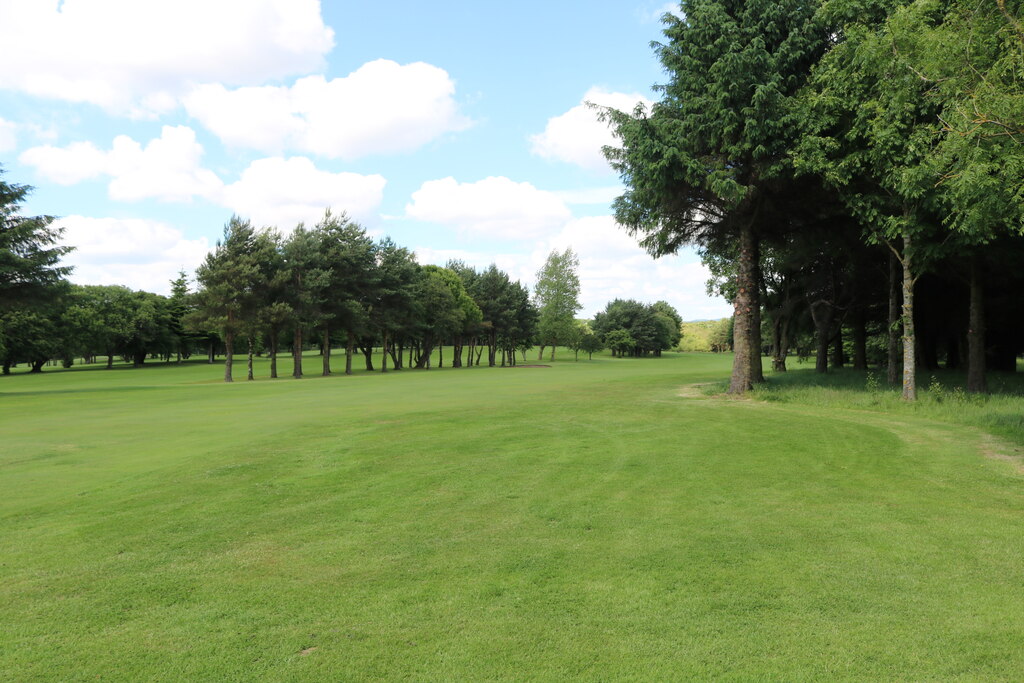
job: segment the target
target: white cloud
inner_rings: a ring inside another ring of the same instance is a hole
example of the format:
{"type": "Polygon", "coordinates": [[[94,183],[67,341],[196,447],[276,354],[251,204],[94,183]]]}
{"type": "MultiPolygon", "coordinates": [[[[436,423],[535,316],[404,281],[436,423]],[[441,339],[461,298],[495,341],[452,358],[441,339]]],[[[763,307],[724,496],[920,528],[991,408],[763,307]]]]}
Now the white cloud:
{"type": "Polygon", "coordinates": [[[558,196],[568,205],[601,205],[610,206],[614,199],[623,194],[625,188],[620,185],[606,187],[592,188],[577,190],[560,191],[555,193],[558,196]]]}
{"type": "Polygon", "coordinates": [[[454,98],[455,85],[445,70],[422,62],[402,65],[389,60],[381,59],[367,63],[346,77],[328,80],[318,75],[299,79],[290,87],[262,86],[230,90],[219,84],[202,85],[184,99],[187,112],[229,145],[276,154],[292,149],[334,158],[353,159],[373,154],[386,154],[414,150],[445,133],[465,129],[470,121],[460,114],[454,98]]]}
{"type": "Polygon", "coordinates": [[[618,225],[610,215],[575,219],[559,233],[539,246],[532,254],[532,260],[538,269],[552,249],[574,248],[580,259],[581,300],[586,314],[590,317],[615,298],[635,299],[646,302],[665,300],[674,306],[685,319],[719,318],[731,314],[731,309],[723,300],[708,298],[704,287],[710,273],[691,252],[654,259],[637,245],[637,241],[618,225]]]}
{"type": "Polygon", "coordinates": [[[65,228],[63,243],[77,248],[64,258],[64,262],[75,267],[70,279],[78,284],[116,284],[163,294],[169,293],[169,282],[183,269],[191,274],[202,261],[211,247],[206,238],[187,239],[180,230],[161,222],[143,219],[93,218],[74,215],[59,220],[56,224],[65,228]]]}
{"type": "Polygon", "coordinates": [[[0,73],[0,87],[45,97],[96,104],[112,112],[142,115],[168,111],[194,83],[219,82],[235,85],[246,85],[318,70],[334,43],[334,32],[324,25],[318,0],[149,0],[6,0],[0,4],[0,59],[6,66],[0,73]]]}
{"type": "Polygon", "coordinates": [[[681,6],[679,2],[669,2],[663,4],[649,13],[645,18],[650,21],[660,22],[662,18],[665,14],[672,14],[678,18],[683,19],[685,15],[682,11],[681,6]]]}
{"type": "Polygon", "coordinates": [[[619,227],[610,215],[573,219],[550,238],[536,242],[529,253],[491,252],[421,247],[415,249],[420,262],[443,265],[450,259],[460,259],[479,270],[493,263],[532,288],[537,273],[553,249],[563,250],[571,246],[580,259],[581,302],[583,306],[579,317],[590,317],[604,309],[608,302],[617,298],[634,299],[649,303],[663,299],[673,305],[686,320],[715,319],[731,315],[732,309],[723,299],[707,297],[704,284],[710,275],[692,250],[685,250],[680,254],[655,260],[638,246],[636,240],[619,227]]]}
{"type": "Polygon", "coordinates": [[[149,198],[178,202],[189,201],[195,196],[209,198],[217,197],[222,187],[220,179],[211,171],[200,166],[204,148],[196,141],[194,130],[184,126],[163,126],[160,138],[151,140],[144,148],[130,137],[122,135],[115,138],[109,151],[100,150],[90,142],[77,142],[62,148],[47,145],[26,150],[20,157],[20,162],[34,167],[45,178],[59,184],[67,185],[102,176],[110,176],[109,194],[112,199],[123,201],[134,201],[149,198]]]}
{"type": "Polygon", "coordinates": [[[426,182],[412,196],[412,202],[405,207],[408,217],[453,227],[466,234],[475,235],[483,239],[534,239],[558,231],[572,216],[565,203],[556,194],[538,189],[528,182],[517,183],[505,177],[489,177],[474,183],[459,183],[452,177],[426,182]]]}
{"type": "Polygon", "coordinates": [[[322,217],[327,207],[338,213],[344,211],[357,220],[373,219],[382,200],[386,180],[380,175],[363,175],[345,172],[335,173],[318,170],[309,158],[297,157],[287,159],[273,157],[255,161],[243,172],[240,180],[224,188],[222,203],[236,213],[249,218],[258,226],[278,226],[284,233],[294,228],[298,222],[314,223],[322,217]]]}
{"type": "Polygon", "coordinates": [[[531,136],[531,151],[540,157],[574,164],[593,171],[611,171],[602,153],[602,146],[618,144],[608,125],[598,120],[598,112],[587,106],[588,102],[601,106],[610,107],[624,111],[632,111],[638,102],[642,102],[647,106],[651,106],[651,101],[639,94],[627,94],[607,91],[596,87],[587,91],[580,104],[560,115],[549,119],[543,133],[531,136]]]}
{"type": "Polygon", "coordinates": [[[17,146],[17,125],[0,117],[0,153],[6,153],[14,150],[17,146]]]}

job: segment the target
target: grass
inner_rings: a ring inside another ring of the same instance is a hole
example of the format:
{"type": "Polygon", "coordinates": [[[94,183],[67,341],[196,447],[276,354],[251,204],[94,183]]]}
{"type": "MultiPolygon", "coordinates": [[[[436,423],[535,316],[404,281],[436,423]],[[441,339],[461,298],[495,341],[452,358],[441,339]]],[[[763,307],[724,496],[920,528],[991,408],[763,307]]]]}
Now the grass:
{"type": "MultiPolygon", "coordinates": [[[[917,417],[976,427],[1013,442],[1018,446],[1024,446],[1024,377],[1020,374],[990,373],[988,379],[991,393],[983,395],[965,393],[966,378],[963,372],[941,370],[920,372],[917,379],[919,401],[907,402],[901,399],[900,387],[887,387],[884,370],[860,371],[844,368],[822,375],[806,369],[768,375],[767,383],[756,388],[754,396],[767,401],[822,406],[834,409],[853,409],[880,412],[906,418],[917,417]]],[[[725,383],[713,385],[724,391],[725,383]]]]}
{"type": "Polygon", "coordinates": [[[986,457],[986,432],[935,416],[807,402],[779,392],[777,401],[737,401],[702,397],[689,386],[715,382],[728,372],[730,357],[702,354],[573,362],[566,352],[549,368],[440,370],[221,384],[219,368],[200,363],[109,372],[91,368],[0,378],[0,680],[503,680],[812,679],[1019,680],[1024,677],[1024,533],[1024,477],[1014,463],[986,457]]]}

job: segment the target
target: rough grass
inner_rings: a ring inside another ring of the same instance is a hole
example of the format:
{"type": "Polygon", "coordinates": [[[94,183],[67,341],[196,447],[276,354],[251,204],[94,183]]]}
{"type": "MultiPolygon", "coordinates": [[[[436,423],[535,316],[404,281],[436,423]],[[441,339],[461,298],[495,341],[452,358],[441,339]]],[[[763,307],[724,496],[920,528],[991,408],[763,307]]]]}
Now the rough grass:
{"type": "Polygon", "coordinates": [[[1024,676],[1024,533],[1024,478],[1011,463],[985,457],[978,429],[923,416],[800,403],[709,399],[691,386],[716,381],[728,372],[728,356],[694,355],[572,362],[564,353],[551,368],[441,370],[221,385],[218,368],[200,364],[107,372],[90,369],[0,378],[0,680],[560,680],[771,679],[1021,680],[1024,676]]]}
{"type": "MultiPolygon", "coordinates": [[[[1024,446],[1024,378],[1021,374],[989,373],[990,393],[985,395],[969,394],[965,391],[966,378],[964,372],[946,371],[922,371],[918,376],[918,401],[911,403],[902,400],[899,387],[888,387],[884,370],[858,371],[850,369],[831,370],[826,374],[819,374],[807,367],[784,373],[769,374],[766,383],[754,390],[754,397],[769,401],[875,411],[903,417],[919,417],[977,427],[1012,441],[1018,446],[1024,446]]],[[[724,390],[725,383],[717,383],[714,390],[724,390]]]]}

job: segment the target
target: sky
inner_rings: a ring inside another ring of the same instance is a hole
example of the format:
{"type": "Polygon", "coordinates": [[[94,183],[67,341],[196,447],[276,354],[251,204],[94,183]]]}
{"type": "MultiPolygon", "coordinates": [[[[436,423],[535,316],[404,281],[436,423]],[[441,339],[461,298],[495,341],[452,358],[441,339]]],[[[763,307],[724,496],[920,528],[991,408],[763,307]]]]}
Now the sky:
{"type": "Polygon", "coordinates": [[[466,1],[377,3],[322,0],[0,0],[0,159],[5,181],[35,186],[22,213],[58,215],[78,284],[119,284],[165,294],[178,271],[194,272],[234,214],[287,234],[300,222],[315,224],[327,208],[350,215],[376,237],[389,236],[427,264],[458,258],[480,269],[495,264],[530,287],[550,251],[572,246],[580,259],[582,317],[590,317],[615,298],[670,302],[687,321],[730,316],[729,304],[705,293],[706,270],[693,250],[654,260],[614,221],[610,204],[623,187],[599,151],[615,139],[585,102],[627,110],[656,98],[653,86],[666,80],[649,44],[661,38],[660,16],[674,7],[659,0],[523,0],[513,3],[466,1]]]}

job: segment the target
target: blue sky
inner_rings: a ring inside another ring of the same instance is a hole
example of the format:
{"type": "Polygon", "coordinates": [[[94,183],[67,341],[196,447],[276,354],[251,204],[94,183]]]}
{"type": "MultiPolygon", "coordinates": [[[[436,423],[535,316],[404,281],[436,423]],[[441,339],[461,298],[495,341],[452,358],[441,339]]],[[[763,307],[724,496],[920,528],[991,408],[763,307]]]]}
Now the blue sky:
{"type": "Polygon", "coordinates": [[[36,186],[27,211],[62,216],[78,283],[119,283],[162,293],[178,269],[194,270],[233,212],[287,233],[300,221],[314,223],[327,206],[354,216],[374,235],[387,235],[416,251],[422,263],[441,263],[454,256],[481,268],[494,262],[528,285],[550,251],[571,246],[580,254],[583,315],[591,315],[615,297],[670,301],[687,320],[729,316],[730,306],[705,294],[706,271],[692,251],[654,261],[611,218],[609,204],[622,188],[598,151],[612,139],[583,101],[625,108],[654,97],[651,87],[664,78],[648,43],[660,38],[659,16],[672,7],[659,0],[627,2],[412,2],[368,3],[304,0],[2,0],[0,12],[0,158],[7,180],[36,186]]]}

